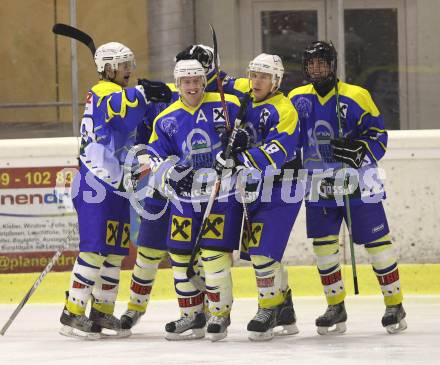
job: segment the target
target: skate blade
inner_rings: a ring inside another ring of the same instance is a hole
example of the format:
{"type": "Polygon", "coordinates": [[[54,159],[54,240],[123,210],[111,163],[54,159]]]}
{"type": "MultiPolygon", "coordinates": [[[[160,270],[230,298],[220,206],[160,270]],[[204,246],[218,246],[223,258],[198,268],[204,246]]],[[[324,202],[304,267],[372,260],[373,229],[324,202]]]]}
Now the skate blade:
{"type": "Polygon", "coordinates": [[[346,323],[344,322],[339,322],[341,323],[337,323],[333,326],[329,327],[322,327],[318,326],[317,329],[318,334],[321,335],[325,336],[328,335],[338,335],[342,334],[346,332],[346,323]]]}
{"type": "Polygon", "coordinates": [[[106,329],[103,328],[101,333],[101,337],[105,339],[106,338],[110,339],[113,338],[123,338],[130,337],[132,334],[131,330],[123,329],[118,331],[106,329]]]}
{"type": "Polygon", "coordinates": [[[299,330],[296,324],[293,324],[289,325],[281,325],[277,327],[283,327],[281,328],[276,328],[274,331],[274,335],[277,336],[282,336],[298,334],[299,332],[299,330]]]}
{"type": "Polygon", "coordinates": [[[208,338],[209,338],[211,342],[215,342],[219,341],[223,339],[227,336],[227,330],[223,331],[225,332],[219,333],[208,333],[208,338]]]}
{"type": "Polygon", "coordinates": [[[200,339],[205,337],[205,332],[204,328],[200,329],[191,329],[179,334],[179,333],[166,332],[165,339],[169,340],[170,341],[178,341],[193,340],[200,339]]]}
{"type": "Polygon", "coordinates": [[[269,329],[268,331],[264,332],[249,331],[248,334],[248,336],[249,340],[257,342],[260,341],[267,341],[272,340],[274,336],[273,329],[269,329]]]}
{"type": "Polygon", "coordinates": [[[399,323],[386,326],[386,329],[389,334],[395,334],[399,333],[403,331],[407,328],[407,324],[405,319],[402,319],[399,323]]]}
{"type": "Polygon", "coordinates": [[[98,333],[93,333],[85,332],[69,326],[65,325],[59,330],[59,334],[68,337],[83,340],[91,340],[91,341],[100,339],[102,334],[98,333]]]}

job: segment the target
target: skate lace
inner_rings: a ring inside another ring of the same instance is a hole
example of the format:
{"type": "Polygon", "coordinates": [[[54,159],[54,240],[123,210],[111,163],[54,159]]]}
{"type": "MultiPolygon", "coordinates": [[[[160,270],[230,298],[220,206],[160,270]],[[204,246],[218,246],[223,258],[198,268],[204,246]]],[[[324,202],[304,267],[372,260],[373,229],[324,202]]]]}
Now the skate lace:
{"type": "Polygon", "coordinates": [[[174,322],[177,330],[179,329],[186,328],[192,325],[192,323],[194,320],[194,318],[192,317],[181,317],[181,318],[174,322]]]}
{"type": "Polygon", "coordinates": [[[109,314],[104,314],[103,317],[104,320],[107,321],[113,325],[118,326],[120,323],[118,319],[113,315],[109,314]]]}
{"type": "Polygon", "coordinates": [[[393,316],[398,314],[400,309],[400,307],[398,306],[386,306],[385,315],[386,316],[393,316]]]}
{"type": "Polygon", "coordinates": [[[272,309],[264,308],[259,308],[256,315],[255,314],[254,320],[258,321],[259,322],[265,322],[271,319],[273,312],[273,310],[272,309]]]}
{"type": "Polygon", "coordinates": [[[124,315],[128,317],[132,318],[132,319],[137,317],[139,312],[134,310],[127,310],[124,315]]]}
{"type": "Polygon", "coordinates": [[[76,319],[81,325],[89,326],[93,323],[92,322],[87,316],[83,315],[79,316],[77,316],[76,319]]]}
{"type": "Polygon", "coordinates": [[[208,324],[217,324],[221,326],[223,326],[224,325],[226,321],[226,317],[221,317],[213,315],[209,318],[208,324]]]}

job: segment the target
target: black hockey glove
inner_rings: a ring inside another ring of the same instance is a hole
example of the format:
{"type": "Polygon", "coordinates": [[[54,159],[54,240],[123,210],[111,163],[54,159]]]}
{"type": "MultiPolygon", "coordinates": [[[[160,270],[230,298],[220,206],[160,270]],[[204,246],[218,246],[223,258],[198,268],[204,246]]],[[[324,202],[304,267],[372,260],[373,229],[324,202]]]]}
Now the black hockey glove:
{"type": "Polygon", "coordinates": [[[182,51],[177,54],[175,58],[176,62],[181,60],[194,59],[198,60],[205,69],[210,69],[211,65],[213,61],[213,54],[210,50],[199,45],[191,45],[186,48],[182,51]]]}
{"type": "Polygon", "coordinates": [[[331,141],[333,152],[333,157],[337,160],[343,162],[356,169],[361,168],[366,152],[366,148],[365,144],[358,140],[340,139],[335,139],[331,141]]]}
{"type": "Polygon", "coordinates": [[[141,85],[143,87],[147,100],[153,102],[159,102],[170,103],[172,95],[171,91],[168,86],[164,83],[159,81],[150,81],[146,79],[138,79],[138,85],[141,85]]]}
{"type": "Polygon", "coordinates": [[[215,165],[214,167],[218,175],[218,176],[222,176],[225,177],[235,173],[240,170],[244,166],[238,158],[236,158],[235,154],[232,154],[229,159],[226,160],[225,157],[224,152],[218,152],[216,156],[216,160],[215,165]],[[224,171],[228,172],[225,175],[224,171]]]}
{"type": "Polygon", "coordinates": [[[177,195],[186,196],[190,196],[192,188],[195,171],[191,167],[180,165],[175,165],[168,173],[165,179],[165,183],[167,187],[171,188],[177,195]]]}
{"type": "MultiPolygon", "coordinates": [[[[242,152],[250,148],[251,144],[251,137],[249,133],[246,129],[240,128],[236,131],[235,138],[233,144],[231,153],[234,155],[238,153],[242,152]]],[[[231,133],[225,130],[220,133],[220,138],[223,146],[225,149],[228,144],[231,133]]]]}

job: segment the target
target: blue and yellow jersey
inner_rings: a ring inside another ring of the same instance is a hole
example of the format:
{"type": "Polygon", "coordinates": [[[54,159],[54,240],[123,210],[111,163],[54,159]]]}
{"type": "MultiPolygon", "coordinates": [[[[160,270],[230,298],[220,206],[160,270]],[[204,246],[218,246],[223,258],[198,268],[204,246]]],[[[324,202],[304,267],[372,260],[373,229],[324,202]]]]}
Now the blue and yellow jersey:
{"type": "MultiPolygon", "coordinates": [[[[299,116],[301,133],[301,144],[303,148],[303,166],[311,173],[315,170],[322,170],[333,169],[335,175],[342,167],[342,163],[334,160],[330,140],[340,137],[337,111],[335,89],[331,90],[326,96],[322,97],[317,93],[312,84],[308,84],[291,90],[288,97],[298,112],[299,116]]],[[[353,140],[359,140],[365,145],[367,152],[363,165],[358,171],[360,179],[360,190],[365,189],[364,194],[373,193],[370,188],[361,185],[364,181],[363,176],[369,169],[369,175],[374,175],[370,168],[377,168],[377,162],[382,158],[386,151],[388,135],[384,127],[384,121],[369,92],[364,88],[338,81],[339,93],[339,104],[343,136],[353,140]]]]}
{"type": "MultiPolygon", "coordinates": [[[[260,102],[253,101],[248,104],[243,120],[245,127],[251,135],[253,144],[251,148],[237,156],[239,160],[247,166],[263,171],[267,166],[271,166],[276,169],[281,169],[286,162],[292,160],[295,156],[295,152],[298,147],[299,141],[299,132],[298,115],[295,109],[287,98],[280,92],[276,92],[274,95],[260,102]]],[[[226,78],[223,82],[225,93],[232,94],[241,97],[250,91],[250,86],[249,79],[245,78],[226,78]]]]}
{"type": "Polygon", "coordinates": [[[81,134],[82,138],[80,152],[80,162],[96,176],[114,188],[119,188],[124,174],[122,167],[128,151],[135,142],[137,128],[152,105],[148,104],[142,91],[137,88],[123,88],[117,84],[107,81],[101,81],[88,91],[83,119],[81,125],[81,134]]]}
{"type": "MultiPolygon", "coordinates": [[[[180,99],[175,102],[158,115],[154,121],[153,132],[149,141],[149,146],[156,156],[163,160],[171,156],[177,156],[180,164],[193,167],[196,170],[203,168],[213,168],[216,154],[222,150],[222,145],[218,131],[218,124],[224,126],[225,122],[219,93],[211,93],[207,92],[198,106],[194,108],[186,106],[180,99]]],[[[230,95],[226,95],[226,102],[229,115],[231,120],[235,119],[239,109],[239,100],[234,96],[230,95]]]]}

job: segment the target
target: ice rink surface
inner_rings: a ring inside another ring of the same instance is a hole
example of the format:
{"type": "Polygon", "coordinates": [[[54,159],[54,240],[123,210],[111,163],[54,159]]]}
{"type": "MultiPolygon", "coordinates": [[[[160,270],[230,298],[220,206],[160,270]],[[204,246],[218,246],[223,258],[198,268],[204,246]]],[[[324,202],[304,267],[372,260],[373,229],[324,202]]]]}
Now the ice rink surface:
{"type": "MultiPolygon", "coordinates": [[[[347,333],[341,336],[319,336],[314,325],[314,319],[325,311],[324,297],[304,297],[294,298],[300,333],[294,336],[278,337],[268,342],[251,342],[247,339],[246,324],[256,312],[256,299],[239,299],[234,302],[232,321],[227,339],[212,344],[208,339],[192,341],[170,342],[164,339],[164,324],[178,318],[177,301],[152,301],[140,324],[133,329],[133,336],[125,339],[106,339],[95,341],[86,341],[67,338],[57,334],[60,326],[58,321],[63,305],[41,304],[27,304],[4,336],[0,338],[0,364],[73,364],[77,365],[92,364],[202,364],[206,365],[217,364],[315,364],[374,364],[440,364],[440,296],[407,296],[404,303],[407,314],[408,329],[401,334],[388,335],[380,323],[384,308],[381,297],[347,297],[346,304],[348,314],[347,333]]],[[[6,322],[16,305],[0,305],[0,325],[6,322]]],[[[124,303],[118,303],[116,314],[120,315],[125,309],[124,303]]]]}

